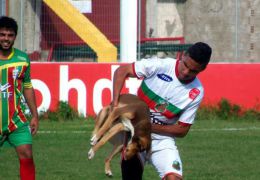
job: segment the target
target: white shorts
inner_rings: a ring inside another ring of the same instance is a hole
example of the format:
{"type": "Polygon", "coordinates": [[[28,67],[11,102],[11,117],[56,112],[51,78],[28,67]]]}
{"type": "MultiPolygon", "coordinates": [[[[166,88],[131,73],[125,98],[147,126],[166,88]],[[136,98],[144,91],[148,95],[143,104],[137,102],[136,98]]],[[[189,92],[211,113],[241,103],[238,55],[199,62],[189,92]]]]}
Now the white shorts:
{"type": "Polygon", "coordinates": [[[152,142],[151,153],[150,162],[156,169],[161,179],[164,179],[166,175],[171,174],[175,174],[178,176],[182,177],[182,164],[177,147],[176,147],[174,138],[172,138],[168,136],[164,136],[152,133],[152,142]]]}

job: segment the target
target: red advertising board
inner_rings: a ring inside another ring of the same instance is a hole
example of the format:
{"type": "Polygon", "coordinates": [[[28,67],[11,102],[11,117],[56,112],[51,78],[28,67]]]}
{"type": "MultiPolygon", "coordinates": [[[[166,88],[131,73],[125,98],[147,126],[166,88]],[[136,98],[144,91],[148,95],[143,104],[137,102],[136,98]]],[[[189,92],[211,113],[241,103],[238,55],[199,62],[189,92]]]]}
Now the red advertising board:
{"type": "MultiPolygon", "coordinates": [[[[33,85],[36,91],[37,105],[39,110],[43,110],[44,111],[48,109],[54,110],[56,108],[59,101],[66,101],[84,115],[94,115],[104,106],[109,104],[111,100],[113,73],[120,63],[44,63],[32,62],[32,77],[33,85]]],[[[209,64],[207,69],[199,75],[199,77],[203,84],[205,89],[205,95],[203,104],[216,104],[223,98],[227,99],[231,102],[246,108],[252,108],[259,109],[260,89],[259,81],[260,73],[260,64],[209,64]]],[[[122,93],[134,93],[140,84],[140,80],[133,78],[127,79],[122,93]]]]}
{"type": "Polygon", "coordinates": [[[209,64],[206,70],[199,75],[199,78],[202,82],[204,86],[205,90],[205,96],[202,104],[215,104],[219,102],[223,98],[228,99],[231,103],[239,105],[243,108],[250,109],[260,110],[260,83],[259,85],[260,79],[260,63],[234,63],[230,64],[226,63],[217,63],[213,64],[209,64]]]}
{"type": "MultiPolygon", "coordinates": [[[[56,108],[59,101],[65,101],[69,102],[69,104],[78,109],[78,111],[85,115],[94,115],[104,106],[109,104],[111,100],[112,86],[112,78],[114,70],[119,66],[117,64],[97,63],[32,63],[32,79],[33,85],[36,91],[37,105],[39,110],[45,111],[48,109],[54,110],[56,108]]],[[[128,93],[133,93],[137,90],[140,81],[134,78],[126,80],[126,87],[124,87],[123,92],[128,93]]]]}

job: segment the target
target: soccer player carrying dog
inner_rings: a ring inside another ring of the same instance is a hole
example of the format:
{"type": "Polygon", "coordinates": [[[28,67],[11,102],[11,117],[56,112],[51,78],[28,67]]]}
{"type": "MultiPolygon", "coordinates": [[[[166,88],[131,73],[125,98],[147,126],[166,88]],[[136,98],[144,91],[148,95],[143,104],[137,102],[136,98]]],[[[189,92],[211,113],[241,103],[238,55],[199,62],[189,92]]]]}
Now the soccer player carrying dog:
{"type": "MultiPolygon", "coordinates": [[[[183,137],[188,133],[191,126],[194,122],[196,112],[202,100],[204,93],[203,87],[197,76],[201,72],[206,68],[210,60],[212,50],[208,44],[201,42],[197,42],[191,46],[180,60],[176,60],[171,58],[153,58],[145,59],[126,65],[122,65],[115,71],[113,83],[113,106],[117,106],[120,93],[125,81],[126,77],[135,77],[143,80],[138,90],[137,95],[149,106],[152,126],[152,141],[151,154],[148,161],[155,167],[161,179],[168,180],[179,180],[183,179],[182,164],[175,142],[175,138],[179,137],[183,137]]],[[[139,154],[130,160],[122,160],[121,164],[122,180],[141,180],[142,178],[144,161],[143,154],[139,154]]]]}
{"type": "Polygon", "coordinates": [[[15,148],[20,164],[20,180],[35,180],[35,169],[32,151],[32,135],[36,134],[38,127],[38,115],[36,106],[34,89],[33,89],[30,76],[30,61],[27,54],[13,47],[14,42],[16,38],[18,27],[16,21],[10,17],[2,16],[0,19],[0,86],[1,90],[0,101],[0,146],[10,145],[15,148]],[[24,97],[32,115],[30,123],[27,121],[22,104],[22,98],[24,97]]]}

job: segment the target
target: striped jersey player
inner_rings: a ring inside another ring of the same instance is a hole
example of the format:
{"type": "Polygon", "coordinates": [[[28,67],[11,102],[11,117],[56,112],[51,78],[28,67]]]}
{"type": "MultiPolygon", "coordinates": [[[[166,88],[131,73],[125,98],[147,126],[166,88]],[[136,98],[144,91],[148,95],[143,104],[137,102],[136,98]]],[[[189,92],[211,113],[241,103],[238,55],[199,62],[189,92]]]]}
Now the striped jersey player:
{"type": "Polygon", "coordinates": [[[30,75],[30,62],[28,56],[23,52],[17,49],[13,48],[12,52],[9,56],[8,60],[0,60],[0,84],[1,92],[0,96],[1,98],[0,105],[1,109],[0,114],[0,133],[2,134],[11,133],[19,127],[21,127],[28,123],[25,116],[24,112],[23,95],[22,93],[24,88],[32,88],[31,80],[30,75]]]}
{"type": "Polygon", "coordinates": [[[36,135],[38,128],[38,115],[34,90],[32,86],[30,75],[30,62],[28,56],[23,52],[13,47],[17,35],[18,27],[17,22],[12,18],[5,16],[1,16],[0,19],[0,90],[1,88],[0,97],[0,148],[3,146],[10,146],[14,148],[19,159],[20,167],[20,180],[35,180],[35,168],[32,150],[32,135],[36,135]],[[31,115],[30,124],[26,119],[24,106],[23,101],[28,105],[31,115]]]}

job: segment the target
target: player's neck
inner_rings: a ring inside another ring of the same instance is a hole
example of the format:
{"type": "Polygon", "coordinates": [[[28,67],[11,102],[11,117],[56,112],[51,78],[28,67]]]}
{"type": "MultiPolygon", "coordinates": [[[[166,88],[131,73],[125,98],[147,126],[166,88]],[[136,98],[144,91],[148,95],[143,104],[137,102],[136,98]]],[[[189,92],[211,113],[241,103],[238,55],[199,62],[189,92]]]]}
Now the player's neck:
{"type": "Polygon", "coordinates": [[[12,52],[12,48],[11,48],[7,50],[4,50],[0,49],[0,59],[3,60],[9,59],[10,56],[12,52]]]}

